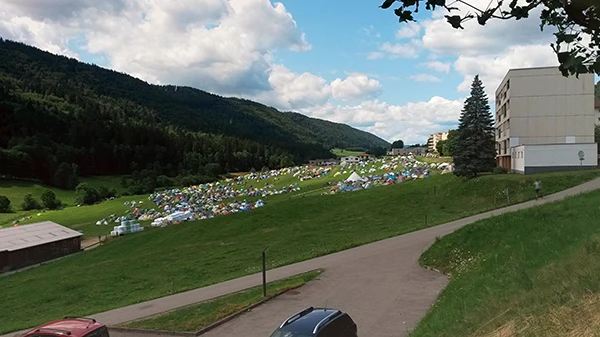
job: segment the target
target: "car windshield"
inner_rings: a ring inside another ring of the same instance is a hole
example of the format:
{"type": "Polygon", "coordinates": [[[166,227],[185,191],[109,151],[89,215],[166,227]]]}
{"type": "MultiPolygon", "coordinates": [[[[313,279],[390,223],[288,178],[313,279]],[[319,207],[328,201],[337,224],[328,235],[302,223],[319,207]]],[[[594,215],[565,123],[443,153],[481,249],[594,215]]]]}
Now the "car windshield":
{"type": "Polygon", "coordinates": [[[294,332],[286,331],[282,331],[278,329],[269,337],[311,337],[314,335],[310,334],[307,334],[294,332]]]}

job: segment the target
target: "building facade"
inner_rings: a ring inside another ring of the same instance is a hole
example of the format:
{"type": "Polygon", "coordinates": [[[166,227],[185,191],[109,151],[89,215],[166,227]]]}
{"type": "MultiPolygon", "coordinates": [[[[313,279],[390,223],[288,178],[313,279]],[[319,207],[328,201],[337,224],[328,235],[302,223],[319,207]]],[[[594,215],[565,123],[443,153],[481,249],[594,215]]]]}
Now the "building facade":
{"type": "Polygon", "coordinates": [[[449,131],[445,132],[440,132],[433,134],[431,134],[428,140],[427,144],[427,148],[428,152],[437,152],[437,144],[441,141],[447,140],[448,139],[449,131]]]}
{"type": "Polygon", "coordinates": [[[495,115],[497,162],[499,166],[518,173],[531,173],[573,169],[581,167],[597,167],[597,145],[594,141],[595,108],[594,87],[594,74],[581,74],[578,79],[574,76],[564,77],[557,67],[542,67],[540,68],[510,69],[496,91],[496,115],[495,115]]]}
{"type": "Polygon", "coordinates": [[[393,148],[391,151],[391,155],[394,156],[405,156],[410,154],[420,156],[425,155],[428,149],[429,148],[423,147],[414,147],[410,148],[393,148]]]}
{"type": "Polygon", "coordinates": [[[39,222],[32,224],[0,229],[0,273],[21,268],[46,261],[77,252],[81,250],[81,238],[83,234],[69,228],[62,226],[50,221],[39,222]]]}
{"type": "Polygon", "coordinates": [[[330,158],[328,159],[321,159],[309,160],[309,165],[314,166],[325,166],[338,165],[340,162],[341,161],[335,158],[330,158]]]}
{"type": "Polygon", "coordinates": [[[361,158],[357,156],[347,156],[341,158],[341,165],[357,164],[358,163],[361,161],[361,158]]]}

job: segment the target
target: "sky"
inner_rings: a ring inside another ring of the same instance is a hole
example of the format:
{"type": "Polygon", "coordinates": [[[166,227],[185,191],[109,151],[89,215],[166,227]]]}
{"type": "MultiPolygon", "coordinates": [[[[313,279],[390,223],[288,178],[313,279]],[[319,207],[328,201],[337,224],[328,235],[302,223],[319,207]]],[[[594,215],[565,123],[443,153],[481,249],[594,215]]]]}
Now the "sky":
{"type": "MultiPolygon", "coordinates": [[[[0,0],[0,34],[2,38],[20,41],[57,54],[61,54],[138,77],[150,83],[189,86],[221,95],[247,98],[287,111],[295,111],[313,117],[344,123],[372,133],[390,142],[401,139],[408,144],[425,143],[430,134],[455,128],[474,75],[479,74],[486,88],[493,112],[493,92],[510,68],[559,65],[549,43],[554,42],[553,29],[540,31],[539,11],[532,12],[529,19],[517,21],[492,21],[482,28],[475,20],[467,22],[464,30],[456,30],[446,23],[443,8],[432,12],[421,9],[416,22],[399,23],[392,9],[379,9],[382,0],[355,0],[335,1],[313,0],[102,0],[0,0]]],[[[490,0],[471,0],[473,5],[485,8],[490,0]]]]}

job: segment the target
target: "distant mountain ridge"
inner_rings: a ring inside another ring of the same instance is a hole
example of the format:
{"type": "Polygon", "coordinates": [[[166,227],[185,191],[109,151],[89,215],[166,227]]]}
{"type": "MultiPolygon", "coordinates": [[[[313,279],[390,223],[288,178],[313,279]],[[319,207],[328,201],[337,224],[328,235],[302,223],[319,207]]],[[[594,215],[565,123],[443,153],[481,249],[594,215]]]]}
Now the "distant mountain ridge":
{"type": "Polygon", "coordinates": [[[58,165],[63,162],[77,164],[81,174],[115,174],[147,169],[166,175],[205,174],[207,165],[211,165],[210,172],[242,171],[264,167],[277,167],[300,163],[310,158],[330,156],[329,148],[361,147],[365,149],[390,146],[388,142],[372,134],[341,124],[308,117],[297,113],[283,112],[256,102],[235,98],[226,98],[189,87],[169,85],[163,86],[149,84],[131,76],[49,53],[21,43],[0,39],[0,107],[3,113],[0,122],[0,160],[11,160],[11,169],[0,170],[0,174],[25,175],[51,180],[58,165]]]}

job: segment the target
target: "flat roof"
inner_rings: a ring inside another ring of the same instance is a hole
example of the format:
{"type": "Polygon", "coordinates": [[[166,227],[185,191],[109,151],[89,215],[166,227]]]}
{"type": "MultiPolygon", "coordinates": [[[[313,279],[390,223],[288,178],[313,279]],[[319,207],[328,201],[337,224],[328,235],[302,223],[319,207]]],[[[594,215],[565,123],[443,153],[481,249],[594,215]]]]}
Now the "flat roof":
{"type": "Polygon", "coordinates": [[[21,225],[14,227],[0,229],[0,251],[14,251],[22,249],[41,245],[67,239],[79,237],[83,235],[82,233],[60,225],[51,221],[42,222],[25,225],[21,225]]]}

